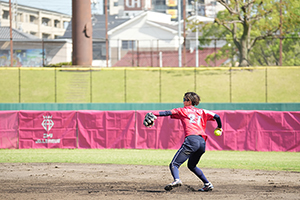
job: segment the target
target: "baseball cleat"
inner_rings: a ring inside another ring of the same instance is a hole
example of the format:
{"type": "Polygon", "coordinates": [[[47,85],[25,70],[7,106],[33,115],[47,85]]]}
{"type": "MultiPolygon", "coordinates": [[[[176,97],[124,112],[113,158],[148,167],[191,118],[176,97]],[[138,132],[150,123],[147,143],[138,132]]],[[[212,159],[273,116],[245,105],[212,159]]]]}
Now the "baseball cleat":
{"type": "Polygon", "coordinates": [[[182,185],[182,183],[180,179],[175,179],[175,181],[167,185],[166,185],[164,189],[167,191],[169,191],[173,189],[174,187],[178,187],[182,185]]]}
{"type": "Polygon", "coordinates": [[[203,188],[202,188],[197,191],[206,192],[211,191],[214,187],[213,186],[210,182],[209,183],[205,183],[203,188]]]}

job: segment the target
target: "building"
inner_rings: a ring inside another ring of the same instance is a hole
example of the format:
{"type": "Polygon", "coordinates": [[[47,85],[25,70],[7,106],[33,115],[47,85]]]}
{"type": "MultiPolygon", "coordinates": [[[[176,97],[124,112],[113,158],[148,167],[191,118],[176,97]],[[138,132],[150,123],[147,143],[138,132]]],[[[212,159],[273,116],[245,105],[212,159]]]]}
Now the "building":
{"type": "MultiPolygon", "coordinates": [[[[179,47],[183,47],[183,43],[184,39],[178,31],[178,23],[171,14],[165,13],[168,11],[162,9],[161,12],[150,11],[154,9],[157,2],[145,0],[111,0],[108,2],[114,2],[116,7],[123,8],[118,10],[119,15],[108,15],[108,37],[109,35],[108,49],[106,49],[106,44],[105,15],[100,15],[95,12],[92,14],[93,34],[93,66],[99,66],[103,67],[107,66],[106,54],[108,57],[108,66],[116,66],[123,57],[131,57],[128,61],[128,66],[142,66],[138,63],[131,62],[136,55],[138,60],[142,59],[138,56],[144,53],[145,57],[154,57],[158,61],[162,51],[174,53],[179,50],[179,47]]],[[[25,39],[28,43],[22,46],[14,46],[14,49],[21,50],[33,48],[40,52],[41,55],[47,55],[42,60],[45,65],[63,62],[70,62],[72,59],[72,25],[70,16],[61,13],[19,5],[14,5],[14,15],[13,25],[15,31],[21,31],[36,37],[41,40],[35,42],[29,38],[25,39]],[[37,44],[30,47],[30,42],[37,44]],[[68,22],[68,27],[63,26],[68,22]]],[[[0,1],[0,9],[2,13],[0,20],[1,26],[9,26],[9,8],[7,2],[0,1]]],[[[187,31],[185,47],[192,52],[195,48],[195,43],[196,39],[194,33],[187,31]]],[[[97,0],[91,1],[92,9],[98,7],[97,0]]],[[[8,51],[7,45],[2,45],[1,49],[8,51]]],[[[161,6],[167,3],[161,1],[161,6]]],[[[168,8],[171,2],[167,1],[168,8]]],[[[204,16],[203,21],[208,19],[204,16]]],[[[181,32],[184,27],[181,26],[181,32]]],[[[177,56],[171,60],[177,59],[177,56]]],[[[4,40],[10,39],[6,37],[4,40]]]]}
{"type": "MultiPolygon", "coordinates": [[[[95,14],[91,17],[93,17],[92,23],[93,27],[93,32],[92,36],[93,40],[93,66],[106,66],[106,40],[105,19],[105,15],[99,15],[95,14]]],[[[120,18],[116,15],[108,15],[108,29],[111,30],[129,20],[128,18],[120,18]]],[[[69,23],[69,25],[66,30],[65,33],[60,39],[69,40],[73,41],[72,40],[72,23],[69,23]]]]}
{"type": "MultiPolygon", "coordinates": [[[[136,16],[140,14],[145,11],[150,11],[170,14],[172,16],[171,19],[173,21],[177,21],[178,15],[177,17],[178,1],[180,0],[108,0],[108,15],[117,15],[123,18],[131,18],[136,16]]],[[[215,18],[218,12],[225,9],[222,5],[215,0],[198,0],[198,15],[213,18],[215,18]]],[[[103,15],[105,9],[104,4],[104,0],[91,0],[92,4],[92,13],[103,15]]],[[[186,13],[187,17],[194,15],[195,11],[195,0],[186,0],[186,13]]],[[[181,8],[181,17],[184,11],[181,8]]],[[[182,6],[182,0],[180,2],[182,6]]]]}
{"type": "MultiPolygon", "coordinates": [[[[68,25],[71,20],[71,16],[61,13],[44,9],[36,8],[19,4],[14,3],[12,6],[12,14],[13,18],[12,25],[13,28],[18,30],[32,35],[38,38],[43,39],[41,38],[48,39],[55,39],[63,35],[68,25]]],[[[9,2],[0,1],[0,27],[10,27],[9,7],[9,2]]]]}
{"type": "Polygon", "coordinates": [[[171,21],[171,16],[167,14],[163,13],[149,11],[145,11],[135,17],[134,17],[120,25],[108,31],[109,38],[110,42],[110,59],[112,62],[112,67],[118,61],[126,54],[129,52],[137,51],[141,52],[145,51],[150,52],[155,52],[158,50],[163,51],[178,50],[179,45],[183,42],[183,38],[178,36],[178,24],[171,21]]]}
{"type": "MultiPolygon", "coordinates": [[[[72,40],[52,39],[40,39],[30,34],[25,33],[15,29],[12,29],[13,47],[13,66],[22,67],[39,67],[45,65],[53,64],[72,61],[72,40]]],[[[10,39],[10,27],[0,27],[0,66],[11,66],[10,39]]]]}
{"type": "MultiPolygon", "coordinates": [[[[159,44],[159,48],[165,50],[174,50],[178,49],[179,42],[178,39],[178,33],[176,23],[171,21],[171,16],[167,14],[149,11],[144,11],[140,14],[131,18],[121,18],[117,15],[108,15],[109,55],[109,66],[112,66],[119,60],[129,51],[136,50],[137,48],[140,50],[146,50],[150,51],[151,45],[155,50],[159,44]]],[[[106,44],[105,15],[94,15],[95,20],[93,24],[93,66],[106,66],[106,44]]],[[[64,36],[60,37],[62,39],[72,39],[72,24],[71,22],[66,31],[64,36]]],[[[181,37],[181,44],[183,40],[181,37]]]]}
{"type": "MultiPolygon", "coordinates": [[[[173,21],[178,21],[178,15],[177,11],[178,7],[178,0],[120,0],[109,0],[110,4],[109,13],[112,14],[117,14],[120,16],[128,17],[132,17],[137,15],[146,10],[170,14],[173,21]]],[[[198,14],[201,16],[215,18],[217,13],[218,12],[225,9],[222,5],[215,0],[198,0],[198,14]]],[[[196,9],[194,4],[195,0],[186,0],[186,17],[194,15],[196,9]]],[[[181,20],[182,18],[183,11],[181,8],[181,20]]],[[[182,7],[183,2],[182,0],[180,2],[182,7]]]]}
{"type": "MultiPolygon", "coordinates": [[[[175,62],[171,62],[178,66],[178,55],[177,53],[180,46],[183,47],[183,43],[184,39],[182,35],[178,33],[178,22],[171,21],[171,15],[163,13],[148,11],[144,11],[137,16],[130,18],[121,18],[117,15],[109,15],[108,18],[108,62],[110,66],[157,66],[160,52],[165,56],[167,52],[171,55],[172,53],[172,61],[177,60],[177,65],[175,62]],[[148,57],[148,61],[143,65],[142,62],[143,57],[148,57]],[[119,61],[123,59],[127,59],[126,63],[119,61]],[[138,63],[132,60],[140,60],[141,62],[138,63]]],[[[92,65],[103,67],[107,66],[106,59],[106,44],[105,15],[94,15],[95,23],[93,23],[93,61],[92,65]]],[[[187,31],[186,44],[186,50],[192,53],[195,49],[196,38],[194,32],[187,31]]],[[[72,39],[72,29],[71,22],[64,35],[60,39],[72,39]]],[[[201,17],[199,15],[197,20],[204,22],[211,22],[215,20],[213,18],[201,17]]],[[[218,43],[216,47],[215,45],[204,47],[206,48],[215,49],[221,47],[218,43]]],[[[205,52],[210,53],[210,50],[205,52]]]]}

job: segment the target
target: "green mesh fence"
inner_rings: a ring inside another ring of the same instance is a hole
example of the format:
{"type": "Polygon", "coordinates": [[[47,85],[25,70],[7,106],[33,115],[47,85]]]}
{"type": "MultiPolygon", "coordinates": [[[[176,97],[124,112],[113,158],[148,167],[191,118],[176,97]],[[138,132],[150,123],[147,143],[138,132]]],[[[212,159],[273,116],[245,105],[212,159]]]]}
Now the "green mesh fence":
{"type": "Polygon", "coordinates": [[[58,68],[0,67],[0,103],[181,103],[183,94],[188,91],[194,91],[199,94],[203,103],[296,103],[300,102],[300,81],[299,77],[300,71],[300,67],[249,67],[245,68],[233,67],[204,67],[196,68],[192,67],[184,68],[135,67],[121,68],[58,68]]]}

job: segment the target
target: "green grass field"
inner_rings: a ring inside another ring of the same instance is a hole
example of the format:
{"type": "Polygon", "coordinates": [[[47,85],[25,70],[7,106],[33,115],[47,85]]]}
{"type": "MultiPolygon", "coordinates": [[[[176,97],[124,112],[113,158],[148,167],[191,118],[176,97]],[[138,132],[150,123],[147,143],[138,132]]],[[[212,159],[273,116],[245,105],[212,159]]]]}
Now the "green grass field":
{"type": "MultiPolygon", "coordinates": [[[[176,150],[148,150],[126,149],[14,149],[16,150],[0,149],[0,163],[77,163],[112,164],[146,165],[155,165],[160,166],[169,164],[176,150]]],[[[203,168],[221,168],[238,169],[259,170],[282,171],[293,171],[300,172],[300,152],[265,152],[243,151],[207,151],[202,157],[199,166],[203,168]]]]}
{"type": "Polygon", "coordinates": [[[300,96],[300,67],[272,67],[230,68],[226,67],[218,68],[132,68],[96,68],[92,69],[58,68],[10,68],[0,67],[0,103],[73,103],[121,103],[125,102],[130,103],[177,103],[181,102],[183,94],[188,91],[194,91],[201,95],[201,102],[216,103],[225,103],[230,102],[237,103],[241,102],[260,103],[276,103],[299,102],[300,96]]]}

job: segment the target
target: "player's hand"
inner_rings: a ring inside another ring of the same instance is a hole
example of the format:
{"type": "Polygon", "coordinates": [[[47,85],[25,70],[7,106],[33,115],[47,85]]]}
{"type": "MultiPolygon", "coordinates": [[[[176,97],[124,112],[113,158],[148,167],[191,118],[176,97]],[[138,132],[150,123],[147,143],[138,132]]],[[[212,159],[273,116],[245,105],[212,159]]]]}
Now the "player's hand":
{"type": "Polygon", "coordinates": [[[223,129],[218,127],[214,130],[214,134],[217,136],[221,136],[223,132],[223,129]]]}
{"type": "Polygon", "coordinates": [[[149,114],[148,112],[145,116],[145,120],[144,118],[143,124],[147,127],[152,127],[154,124],[155,119],[157,119],[157,118],[154,114],[150,112],[149,114]]]}
{"type": "Polygon", "coordinates": [[[223,132],[223,129],[218,127],[214,130],[221,130],[219,131],[223,132]]]}

